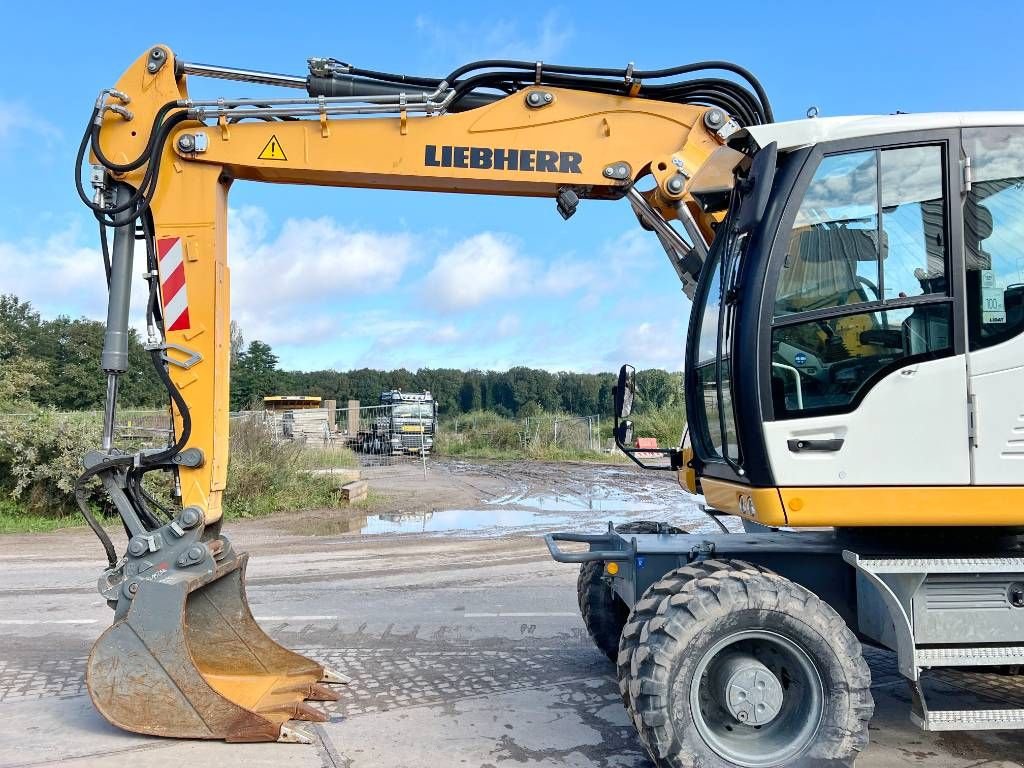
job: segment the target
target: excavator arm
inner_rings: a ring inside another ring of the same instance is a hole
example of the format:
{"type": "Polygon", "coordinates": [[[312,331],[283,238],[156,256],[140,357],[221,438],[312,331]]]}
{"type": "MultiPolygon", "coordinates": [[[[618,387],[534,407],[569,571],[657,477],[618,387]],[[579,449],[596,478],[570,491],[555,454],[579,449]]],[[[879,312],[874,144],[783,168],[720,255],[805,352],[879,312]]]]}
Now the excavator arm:
{"type": "MultiPolygon", "coordinates": [[[[78,155],[81,166],[88,151],[94,195],[87,194],[78,171],[79,193],[100,222],[111,283],[103,366],[109,380],[103,447],[86,457],[84,481],[97,476],[110,495],[131,538],[121,559],[85,504],[82,509],[106,547],[109,563],[99,587],[115,609],[115,623],[96,644],[89,662],[89,689],[100,711],[113,723],[137,732],[233,740],[302,739],[285,724],[290,718],[320,719],[304,700],[337,697],[321,683],[345,679],[277,645],[259,629],[248,610],[244,590],[244,557],[219,532],[228,461],[230,276],[227,254],[228,191],[236,179],[271,183],[548,197],[566,219],[582,200],[628,198],[642,225],[654,231],[690,293],[719,217],[716,204],[733,180],[719,170],[744,158],[726,142],[741,124],[770,120],[770,107],[753,77],[750,90],[728,79],[671,80],[708,68],[702,64],[650,72],[555,67],[525,62],[484,62],[461,68],[441,81],[369,72],[328,59],[311,60],[310,75],[304,78],[186,63],[162,44],[147,51],[98,99],[78,155]],[[150,291],[148,348],[171,397],[174,442],[165,449],[124,456],[112,444],[118,378],[125,370],[129,287],[137,233],[142,232],[150,291]],[[303,96],[272,99],[190,100],[187,78],[200,75],[306,90],[303,96]],[[164,516],[142,488],[141,476],[157,469],[174,473],[180,509],[164,516]],[[635,183],[649,177],[649,190],[640,193],[635,183]]],[[[748,76],[734,64],[709,63],[748,76]]]]}

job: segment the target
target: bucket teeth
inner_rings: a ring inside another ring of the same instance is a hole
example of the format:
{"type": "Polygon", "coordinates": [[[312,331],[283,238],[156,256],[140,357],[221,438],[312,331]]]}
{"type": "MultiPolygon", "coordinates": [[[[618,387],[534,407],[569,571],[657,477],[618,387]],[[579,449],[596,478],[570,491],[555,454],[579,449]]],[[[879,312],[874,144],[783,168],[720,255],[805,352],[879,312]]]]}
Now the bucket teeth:
{"type": "Polygon", "coordinates": [[[278,715],[286,719],[314,722],[326,722],[330,719],[327,714],[316,709],[310,705],[300,701],[295,703],[270,706],[256,710],[259,714],[271,717],[278,715]]]}
{"type": "Polygon", "coordinates": [[[313,737],[305,731],[283,725],[280,730],[279,736],[277,740],[280,743],[288,743],[313,744],[313,737]]]}
{"type": "Polygon", "coordinates": [[[340,673],[325,667],[320,681],[326,683],[349,685],[353,680],[349,677],[340,673]]]}
{"type": "Polygon", "coordinates": [[[337,701],[341,699],[340,694],[324,685],[318,683],[310,684],[307,694],[304,698],[314,701],[337,701]]]}
{"type": "Polygon", "coordinates": [[[304,702],[300,702],[294,706],[293,719],[313,722],[326,722],[330,719],[327,714],[319,710],[304,702]]]}

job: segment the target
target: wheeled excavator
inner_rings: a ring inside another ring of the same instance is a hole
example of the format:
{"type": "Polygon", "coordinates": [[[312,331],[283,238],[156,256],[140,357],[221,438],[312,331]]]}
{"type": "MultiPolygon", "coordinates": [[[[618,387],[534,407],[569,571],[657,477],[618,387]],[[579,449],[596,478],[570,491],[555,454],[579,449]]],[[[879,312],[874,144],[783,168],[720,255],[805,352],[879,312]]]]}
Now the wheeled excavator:
{"type": "Polygon", "coordinates": [[[585,201],[627,199],[641,226],[658,239],[693,306],[687,337],[685,387],[689,431],[678,447],[635,452],[629,418],[636,391],[632,369],[623,365],[616,390],[616,442],[637,464],[674,472],[717,522],[738,517],[744,532],[705,535],[654,522],[546,536],[554,559],[581,564],[578,601],[596,645],[616,664],[623,702],[656,766],[757,767],[850,763],[865,744],[873,707],[863,643],[892,650],[913,694],[913,719],[925,729],[1023,728],[1024,709],[937,710],[928,706],[925,673],[939,667],[1011,667],[1024,662],[1024,560],[1017,535],[1024,520],[1024,272],[1024,112],[811,119],[777,124],[761,84],[743,68],[721,60],[655,70],[579,67],[509,60],[474,61],[439,79],[381,72],[330,59],[310,59],[308,75],[295,76],[186,62],[165,45],[155,45],[98,96],[78,153],[77,191],[99,221],[109,284],[107,328],[101,364],[108,381],[102,445],[87,456],[77,496],[110,561],[98,582],[115,615],[87,661],[88,689],[97,708],[111,723],[136,733],[233,741],[308,741],[294,721],[326,718],[310,701],[335,700],[346,677],[275,643],[254,621],[245,596],[245,558],[220,530],[228,458],[229,270],[226,258],[228,190],[234,181],[548,197],[566,219],[585,201]],[[171,441],[162,448],[124,454],[114,443],[118,379],[126,371],[130,284],[139,240],[149,289],[147,349],[170,398],[171,441]],[[187,83],[197,76],[293,90],[294,96],[190,99],[187,83]],[[87,482],[100,480],[129,537],[121,554],[86,502],[87,482]],[[142,485],[149,471],[172,476],[175,505],[160,503],[142,485]]]}

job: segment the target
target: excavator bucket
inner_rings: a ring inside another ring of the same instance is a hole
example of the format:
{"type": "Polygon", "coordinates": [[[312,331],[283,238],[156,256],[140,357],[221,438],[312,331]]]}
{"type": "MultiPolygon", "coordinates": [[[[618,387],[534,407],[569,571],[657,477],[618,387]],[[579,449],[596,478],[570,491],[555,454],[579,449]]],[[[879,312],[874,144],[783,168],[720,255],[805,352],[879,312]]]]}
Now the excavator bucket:
{"type": "Polygon", "coordinates": [[[300,729],[287,726],[289,720],[326,721],[328,716],[306,701],[336,701],[340,695],[323,683],[348,683],[347,679],[276,643],[256,624],[245,595],[246,554],[232,555],[225,539],[219,538],[216,546],[192,544],[173,564],[158,557],[129,558],[116,586],[120,596],[115,622],[95,643],[87,664],[87,687],[97,709],[114,725],[133,732],[169,737],[219,739],[234,742],[282,741],[309,742],[311,737],[300,729]],[[189,557],[207,560],[205,572],[189,571],[189,557]]]}

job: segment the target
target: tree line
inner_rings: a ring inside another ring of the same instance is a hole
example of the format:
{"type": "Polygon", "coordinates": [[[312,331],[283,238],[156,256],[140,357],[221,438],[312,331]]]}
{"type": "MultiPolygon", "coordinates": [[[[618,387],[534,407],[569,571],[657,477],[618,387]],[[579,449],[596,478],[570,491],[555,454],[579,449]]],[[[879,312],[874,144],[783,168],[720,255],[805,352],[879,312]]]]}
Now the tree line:
{"type": "MultiPolygon", "coordinates": [[[[376,369],[296,371],[283,371],[271,347],[257,339],[246,343],[240,329],[232,323],[231,344],[231,408],[236,411],[259,407],[265,395],[314,395],[344,403],[353,398],[365,405],[377,404],[381,391],[396,389],[412,392],[430,389],[444,416],[487,409],[508,416],[529,416],[541,411],[564,411],[577,414],[611,414],[615,373],[552,372],[520,366],[503,371],[434,368],[383,370],[376,369]]],[[[12,381],[32,382],[14,397],[61,410],[90,410],[102,408],[106,379],[98,367],[105,325],[100,321],[62,316],[43,320],[30,304],[10,295],[0,296],[0,366],[12,381]]],[[[167,396],[152,369],[148,355],[134,330],[129,338],[129,372],[120,380],[120,402],[123,407],[163,407],[167,396]]],[[[682,374],[656,369],[638,371],[637,384],[642,407],[681,406],[682,374]]]]}

